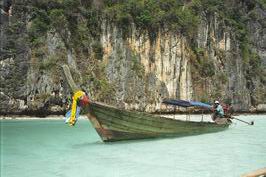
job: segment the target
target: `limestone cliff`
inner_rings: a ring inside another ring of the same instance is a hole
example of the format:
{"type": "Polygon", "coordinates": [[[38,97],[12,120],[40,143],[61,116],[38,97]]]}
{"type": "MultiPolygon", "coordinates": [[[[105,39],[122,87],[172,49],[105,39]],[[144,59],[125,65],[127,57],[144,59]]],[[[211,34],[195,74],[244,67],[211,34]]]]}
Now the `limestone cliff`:
{"type": "MultiPolygon", "coordinates": [[[[242,1],[224,1],[223,6],[228,8],[233,6],[241,10],[230,18],[221,13],[221,9],[213,10],[204,6],[205,1],[180,1],[182,5],[178,5],[177,17],[183,18],[182,23],[178,21],[177,26],[173,27],[171,20],[175,18],[171,16],[170,25],[164,19],[158,27],[146,20],[146,16],[140,16],[142,21],[135,17],[133,12],[122,16],[116,6],[120,6],[119,2],[108,6],[102,1],[67,1],[63,2],[54,0],[50,2],[42,1],[33,2],[20,0],[12,3],[12,16],[1,13],[1,53],[0,68],[1,78],[0,97],[1,101],[0,112],[5,113],[27,113],[46,114],[64,111],[71,94],[69,91],[62,75],[61,66],[64,62],[68,64],[76,82],[91,95],[91,99],[115,105],[122,108],[153,112],[167,109],[159,103],[165,98],[171,98],[211,102],[216,99],[232,104],[237,111],[248,111],[252,110],[265,111],[266,97],[265,80],[266,52],[265,4],[260,2],[242,1]],[[189,21],[190,17],[182,16],[187,13],[187,9],[191,10],[194,20],[189,21]],[[108,11],[115,10],[115,17],[108,11]]],[[[166,3],[157,7],[165,8],[166,3]]],[[[144,1],[148,4],[153,1],[144,1]]],[[[220,7],[216,5],[210,7],[220,7]]]]}

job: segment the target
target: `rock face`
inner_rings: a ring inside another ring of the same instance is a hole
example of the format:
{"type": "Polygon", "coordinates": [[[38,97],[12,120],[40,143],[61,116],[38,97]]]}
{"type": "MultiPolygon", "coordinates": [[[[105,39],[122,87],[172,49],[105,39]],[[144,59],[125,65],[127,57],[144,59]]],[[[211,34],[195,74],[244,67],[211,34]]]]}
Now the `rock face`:
{"type": "Polygon", "coordinates": [[[200,95],[209,94],[206,96],[215,99],[228,100],[234,105],[234,109],[239,110],[248,110],[251,105],[250,100],[250,90],[246,87],[247,81],[245,75],[245,70],[238,41],[237,42],[235,34],[230,27],[226,27],[223,20],[214,15],[211,18],[207,16],[203,16],[203,19],[199,29],[197,41],[199,49],[203,49],[203,54],[214,64],[208,65],[203,69],[205,70],[213,66],[213,71],[208,71],[216,73],[213,75],[209,75],[205,72],[205,78],[195,77],[202,81],[198,83],[194,81],[195,91],[195,95],[200,95]],[[203,88],[197,90],[198,85],[203,88]]]}
{"type": "Polygon", "coordinates": [[[13,23],[10,16],[9,16],[2,11],[1,16],[1,37],[0,52],[1,50],[0,59],[0,79],[1,85],[0,89],[1,99],[1,112],[20,112],[26,109],[27,89],[27,76],[28,72],[29,64],[28,62],[30,58],[29,47],[26,41],[26,22],[24,18],[27,12],[26,12],[21,9],[16,9],[17,13],[14,14],[13,18],[19,21],[21,23],[13,23]]]}
{"type": "Polygon", "coordinates": [[[1,102],[0,113],[5,114],[15,113],[42,114],[59,113],[65,111],[71,94],[68,89],[61,71],[61,64],[67,63],[70,67],[75,80],[84,89],[88,91],[92,100],[103,101],[127,109],[154,112],[168,109],[160,102],[165,98],[171,98],[211,102],[216,99],[233,104],[234,109],[240,111],[248,111],[253,107],[263,112],[266,103],[265,78],[262,73],[265,73],[266,59],[266,33],[265,23],[266,11],[257,5],[250,11],[245,3],[240,5],[243,11],[256,14],[256,18],[247,20],[250,50],[253,55],[249,55],[247,63],[242,46],[246,46],[238,38],[238,33],[230,25],[226,25],[226,21],[215,13],[211,14],[201,13],[196,35],[192,39],[180,33],[170,31],[165,28],[160,28],[152,38],[148,31],[137,29],[134,23],[129,24],[130,32],[126,37],[120,27],[103,16],[96,26],[89,27],[98,29],[96,34],[90,31],[82,30],[82,26],[86,21],[83,16],[77,15],[77,22],[80,26],[84,40],[78,41],[70,26],[57,26],[48,30],[39,37],[38,46],[29,41],[33,24],[31,19],[32,13],[25,9],[19,7],[19,1],[12,5],[13,13],[11,17],[1,13],[1,26],[0,95],[1,102]],[[263,69],[259,71],[255,68],[260,64],[263,69]]]}
{"type": "Polygon", "coordinates": [[[160,103],[163,98],[169,98],[192,99],[192,86],[189,62],[189,53],[185,50],[186,41],[181,35],[160,31],[155,41],[151,41],[147,33],[138,33],[132,23],[132,31],[131,36],[124,40],[120,30],[104,22],[101,30],[105,32],[101,36],[101,41],[104,51],[103,59],[107,64],[107,76],[110,81],[116,85],[116,102],[121,104],[130,109],[143,109],[146,111],[160,110],[160,103]]]}

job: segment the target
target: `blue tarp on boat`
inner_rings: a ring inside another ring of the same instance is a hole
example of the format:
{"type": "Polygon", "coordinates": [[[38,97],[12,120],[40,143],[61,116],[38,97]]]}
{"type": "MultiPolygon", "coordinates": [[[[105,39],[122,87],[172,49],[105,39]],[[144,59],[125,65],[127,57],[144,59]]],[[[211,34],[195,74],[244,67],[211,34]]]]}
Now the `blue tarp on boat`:
{"type": "Polygon", "coordinates": [[[164,100],[163,103],[177,106],[185,107],[189,107],[192,105],[188,102],[190,101],[180,100],[171,99],[167,100],[164,100]]]}
{"type": "Polygon", "coordinates": [[[163,101],[164,104],[175,105],[175,106],[188,107],[199,107],[209,109],[213,108],[212,107],[212,106],[208,104],[196,101],[189,101],[183,100],[169,99],[169,100],[167,99],[163,101]]]}
{"type": "Polygon", "coordinates": [[[213,107],[210,105],[205,103],[194,101],[190,101],[191,105],[193,106],[205,108],[211,109],[213,107]]]}

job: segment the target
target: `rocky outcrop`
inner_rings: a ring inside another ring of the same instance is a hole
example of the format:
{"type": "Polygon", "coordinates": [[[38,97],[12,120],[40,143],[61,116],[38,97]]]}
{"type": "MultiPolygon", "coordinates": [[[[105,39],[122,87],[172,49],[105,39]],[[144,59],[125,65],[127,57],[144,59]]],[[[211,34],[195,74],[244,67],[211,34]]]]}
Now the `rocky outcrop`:
{"type": "Polygon", "coordinates": [[[0,29],[1,31],[1,35],[0,52],[1,50],[0,59],[0,81],[1,85],[0,89],[1,97],[1,112],[13,112],[17,113],[26,109],[27,89],[27,76],[28,72],[30,55],[29,51],[30,51],[29,47],[26,41],[26,22],[25,18],[26,12],[18,8],[12,17],[2,11],[1,12],[1,25],[0,29]],[[17,21],[13,23],[12,19],[16,19],[17,21]]]}
{"type": "Polygon", "coordinates": [[[181,35],[160,31],[157,38],[152,42],[147,33],[138,33],[133,24],[131,34],[127,39],[123,39],[121,30],[107,23],[103,23],[102,28],[104,32],[101,36],[101,41],[104,50],[103,59],[107,64],[107,76],[110,81],[116,85],[116,102],[124,106],[129,109],[135,109],[149,111],[159,110],[161,106],[160,103],[164,98],[171,98],[192,99],[192,87],[189,63],[189,54],[185,48],[187,44],[185,39],[181,35]]]}
{"type": "MultiPolygon", "coordinates": [[[[47,115],[53,113],[62,113],[65,108],[62,102],[66,102],[66,97],[62,98],[62,82],[60,82],[60,74],[58,77],[54,76],[50,69],[49,62],[45,62],[40,67],[37,60],[42,60],[42,58],[35,58],[34,48],[33,51],[28,41],[27,26],[30,23],[26,17],[29,13],[28,11],[15,5],[14,4],[12,16],[2,13],[1,16],[1,43],[0,47],[1,51],[0,60],[0,81],[1,85],[0,90],[1,103],[0,110],[0,114],[20,114],[43,115],[47,115]],[[55,108],[57,104],[60,108],[55,108]]],[[[50,51],[57,51],[55,50],[49,49],[47,53],[46,61],[54,54],[48,52],[50,51]]],[[[48,44],[54,41],[48,38],[47,46],[52,46],[48,44]]]]}
{"type": "MultiPolygon", "coordinates": [[[[61,68],[61,64],[68,64],[76,82],[91,95],[91,99],[108,103],[126,109],[154,112],[169,109],[160,103],[165,98],[172,98],[210,102],[216,99],[233,104],[234,109],[238,111],[248,111],[252,109],[263,111],[265,106],[265,78],[264,74],[266,64],[265,43],[265,11],[257,4],[249,10],[246,4],[240,4],[240,8],[248,14],[254,12],[256,17],[247,20],[249,39],[249,57],[245,56],[243,47],[245,43],[239,40],[238,33],[232,25],[228,25],[226,19],[215,13],[202,13],[195,37],[189,37],[179,32],[174,32],[161,26],[154,36],[147,30],[139,30],[134,23],[130,23],[128,27],[130,29],[126,36],[120,26],[102,16],[96,26],[83,27],[89,20],[85,17],[78,13],[74,15],[76,25],[80,25],[78,29],[80,34],[76,34],[70,26],[57,26],[48,30],[33,42],[28,40],[33,23],[31,19],[32,13],[14,4],[12,17],[1,14],[1,27],[0,94],[2,102],[0,109],[0,113],[20,113],[49,114],[55,112],[60,113],[64,112],[71,94],[64,80],[61,68]],[[256,65],[261,65],[264,69],[257,70],[256,65]]],[[[99,3],[97,7],[103,4],[99,3]]]]}

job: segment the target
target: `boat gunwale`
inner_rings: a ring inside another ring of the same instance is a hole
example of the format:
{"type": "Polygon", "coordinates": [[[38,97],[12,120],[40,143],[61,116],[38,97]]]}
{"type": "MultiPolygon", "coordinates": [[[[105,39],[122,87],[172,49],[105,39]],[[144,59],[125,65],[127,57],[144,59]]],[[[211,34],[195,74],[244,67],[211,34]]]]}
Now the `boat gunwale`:
{"type": "MultiPolygon", "coordinates": [[[[170,121],[173,120],[175,121],[174,124],[171,125],[174,127],[168,128],[167,129],[168,129],[172,131],[175,131],[177,127],[176,124],[178,124],[182,123],[183,124],[179,126],[187,126],[191,125],[192,127],[188,129],[200,128],[213,127],[215,128],[220,127],[222,128],[226,126],[224,125],[214,124],[207,124],[207,122],[200,122],[184,121],[180,120],[170,119],[170,121]]],[[[146,124],[143,122],[136,121],[134,122],[131,121],[132,124],[140,125],[147,128],[152,127],[158,129],[166,129],[166,128],[167,127],[161,127],[155,126],[148,124],[146,124]]],[[[122,124],[129,127],[130,126],[126,125],[127,120],[119,118],[120,117],[116,117],[113,115],[108,115],[104,112],[99,110],[97,110],[98,113],[106,116],[110,116],[116,120],[118,120],[125,123],[120,123],[122,124]]],[[[117,121],[115,121],[108,119],[96,116],[96,117],[101,120],[98,121],[103,122],[111,122],[115,123],[117,121]]],[[[162,124],[165,123],[171,124],[169,123],[169,119],[165,118],[162,119],[164,119],[164,123],[163,121],[162,124]]],[[[154,119],[150,119],[149,122],[156,122],[156,121],[152,120],[154,119]]],[[[141,118],[137,118],[139,119],[138,120],[141,120],[141,118]]],[[[161,123],[159,122],[157,122],[157,123],[161,123]]],[[[136,120],[137,120],[137,119],[133,119],[136,120]]]]}
{"type": "Polygon", "coordinates": [[[125,114],[126,113],[132,114],[134,116],[129,116],[135,119],[142,119],[137,116],[139,114],[146,117],[151,117],[150,121],[154,121],[155,123],[155,119],[163,121],[160,123],[164,123],[166,121],[171,121],[175,123],[180,122],[178,123],[191,124],[202,124],[215,126],[220,127],[222,127],[226,125],[230,126],[229,125],[231,124],[216,124],[218,123],[207,121],[209,122],[203,121],[199,122],[193,121],[182,120],[169,118],[161,116],[154,114],[143,112],[136,111],[130,110],[120,109],[113,106],[102,103],[96,102],[94,102],[90,104],[95,105],[99,107],[99,106],[104,108],[113,109],[117,111],[120,111],[125,114]]]}

